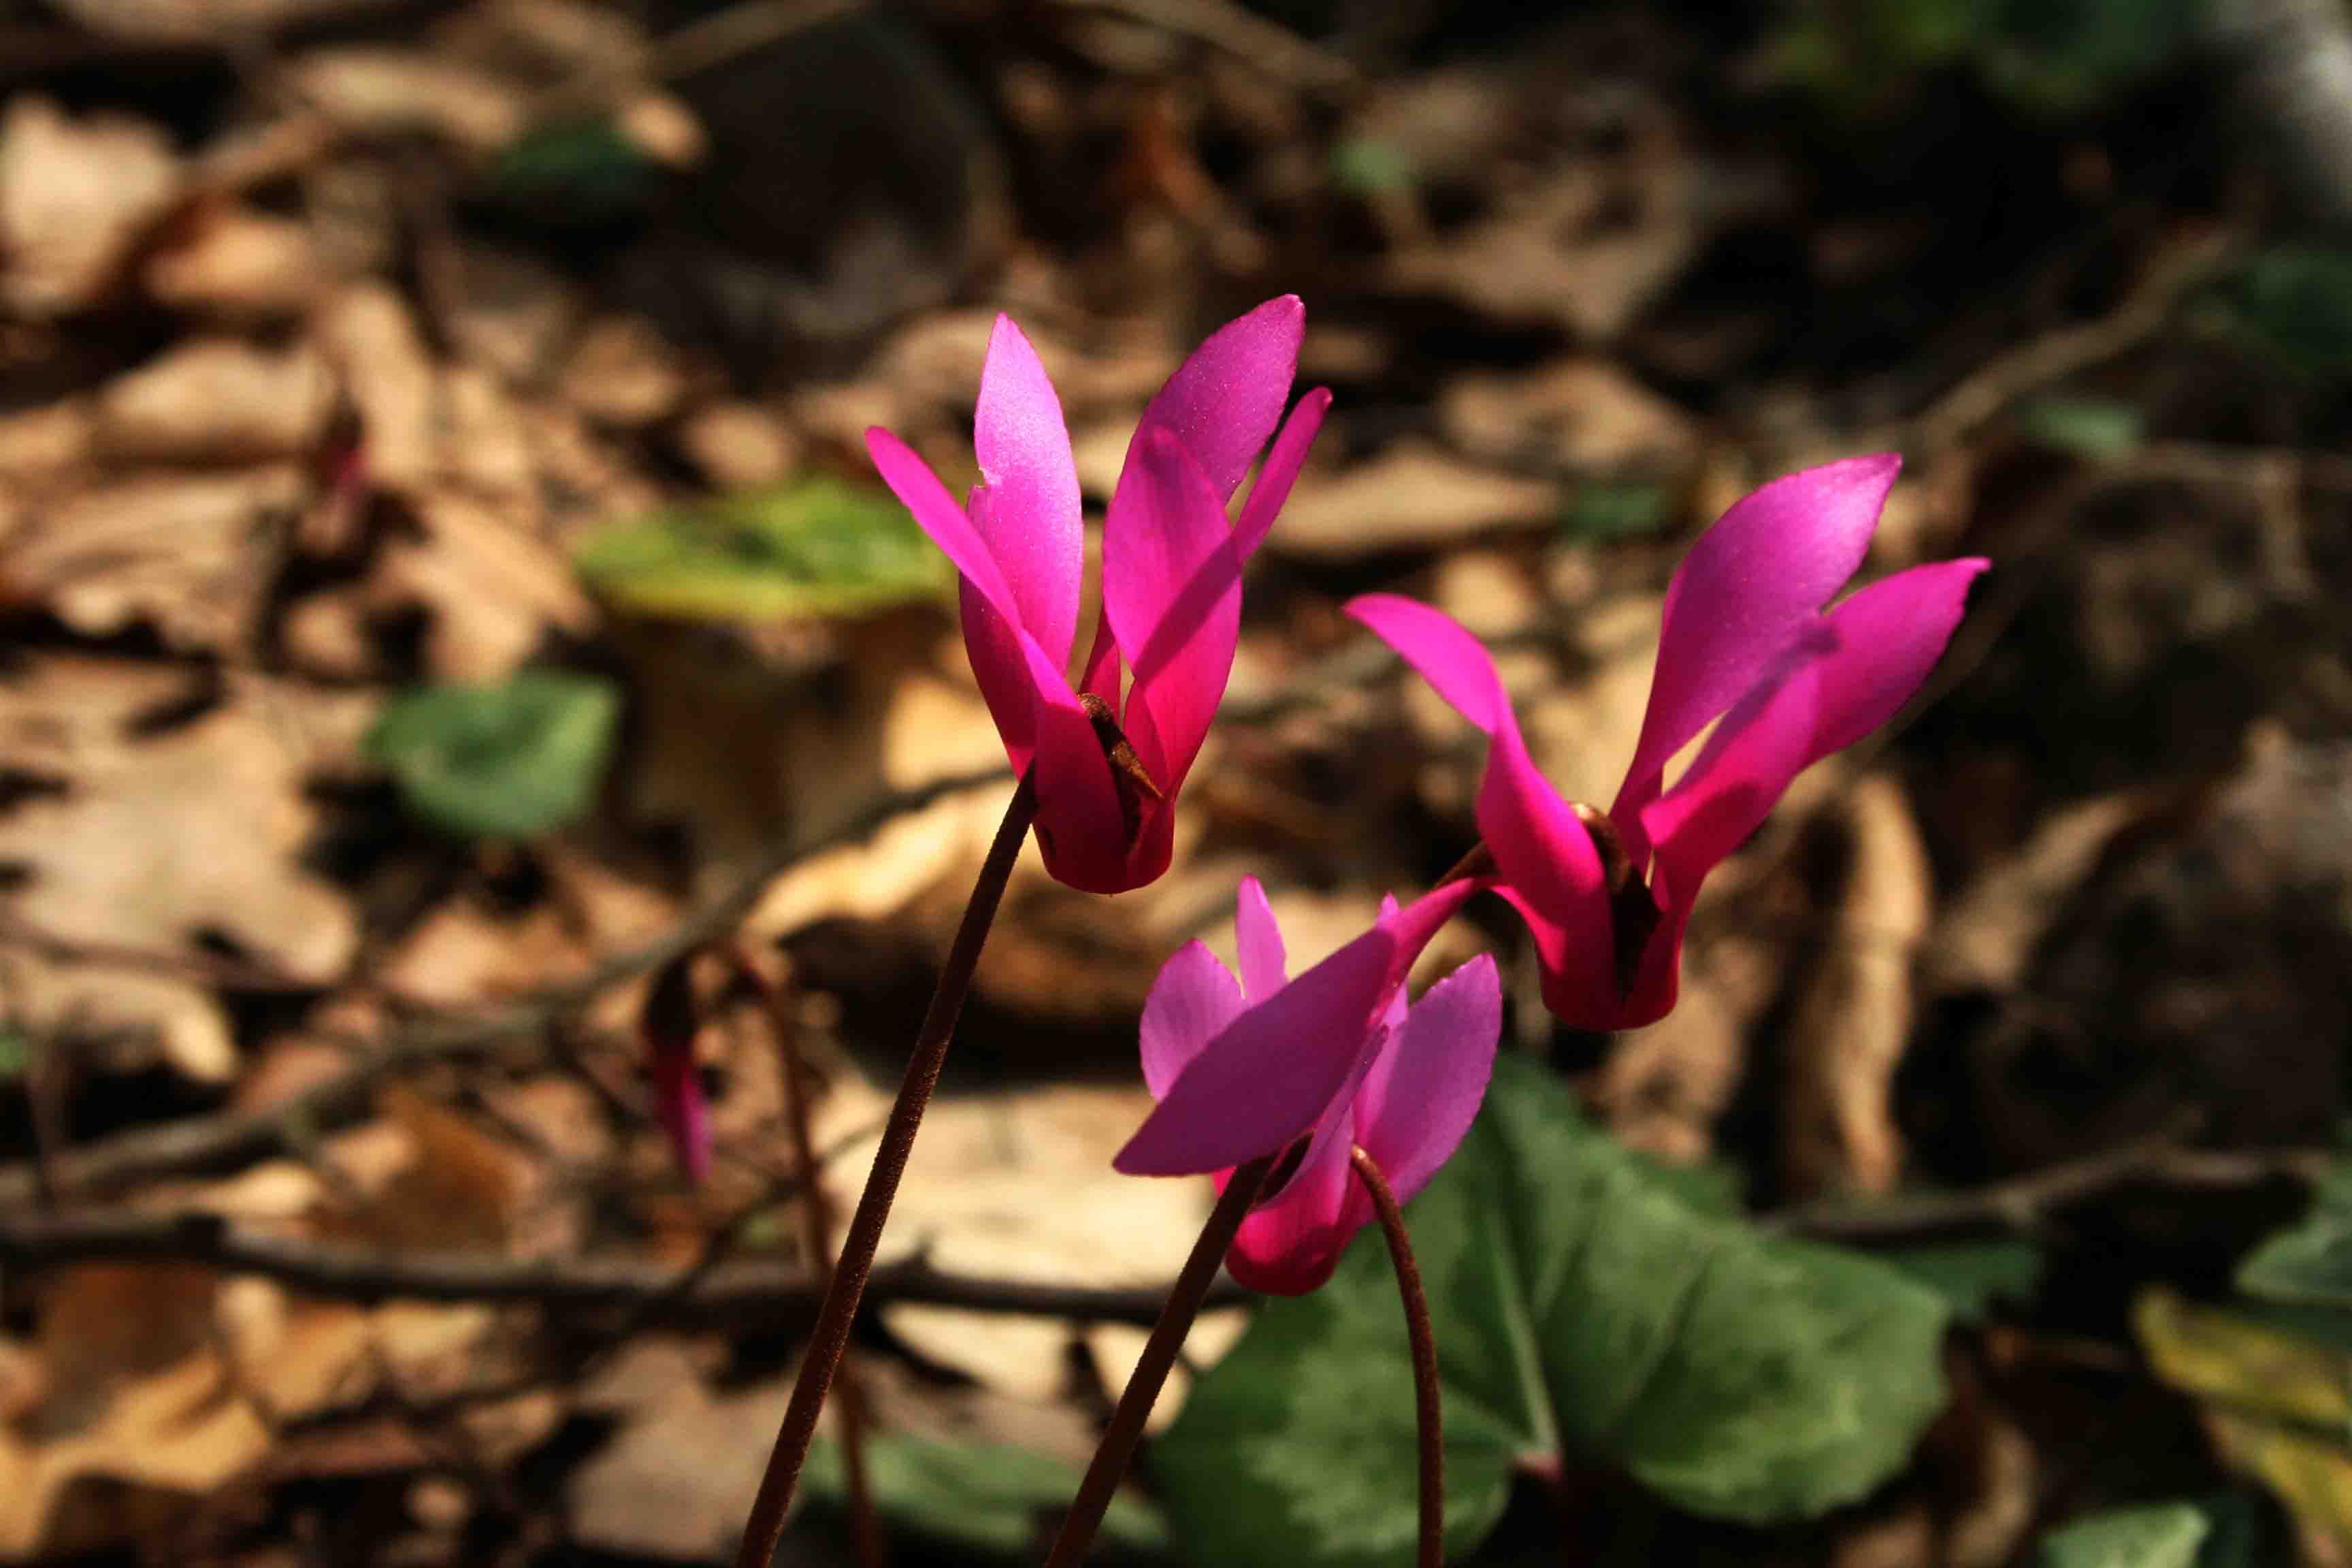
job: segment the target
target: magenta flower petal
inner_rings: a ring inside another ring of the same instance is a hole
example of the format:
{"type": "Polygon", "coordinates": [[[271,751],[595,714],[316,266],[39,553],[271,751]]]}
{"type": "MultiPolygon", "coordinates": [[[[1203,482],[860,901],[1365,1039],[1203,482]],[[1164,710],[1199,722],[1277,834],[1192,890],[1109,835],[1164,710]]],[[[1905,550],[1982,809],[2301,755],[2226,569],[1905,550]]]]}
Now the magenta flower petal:
{"type": "MultiPolygon", "coordinates": [[[[1639,834],[1634,814],[1658,795],[1664,768],[1672,756],[1766,674],[1860,565],[1900,465],[1900,457],[1886,453],[1827,464],[1772,480],[1735,503],[1693,546],[1669,584],[1664,605],[1658,658],[1641,736],[1612,816],[1630,837],[1639,834]]],[[[1641,859],[1643,847],[1637,841],[1627,847],[1641,859]]]]}
{"type": "Polygon", "coordinates": [[[1585,953],[1607,953],[1610,937],[1604,869],[1588,830],[1536,767],[1527,752],[1503,685],[1490,657],[1476,638],[1440,611],[1409,599],[1380,595],[1358,597],[1346,606],[1347,613],[1371,629],[1423,675],[1446,701],[1493,738],[1477,805],[1477,823],[1506,883],[1562,931],[1570,949],[1585,953]]]}
{"type": "Polygon", "coordinates": [[[1157,426],[1172,431],[1209,478],[1221,503],[1231,496],[1271,436],[1287,401],[1304,331],[1304,308],[1297,297],[1286,295],[1268,301],[1216,331],[1190,355],[1147,406],[1127,457],[1132,467],[1147,433],[1157,426]]]}
{"type": "Polygon", "coordinates": [[[1355,1098],[1355,1140],[1377,1162],[1400,1203],[1416,1194],[1459,1146],[1483,1100],[1490,1079],[1501,1026],[1500,982],[1495,960],[1482,953],[1434,985],[1408,1009],[1402,1026],[1391,1034],[1355,1098]]]}
{"type": "Polygon", "coordinates": [[[1021,625],[1021,608],[982,535],[924,461],[888,430],[877,426],[866,431],[867,447],[877,471],[927,533],[991,606],[1010,624],[1021,625]]]}
{"type": "Polygon", "coordinates": [[[1707,872],[1756,829],[1798,773],[1823,756],[1853,743],[1888,720],[1923,683],[1944,650],[1964,611],[1969,585],[1989,563],[1968,559],[1913,568],[1864,588],[1833,609],[1776,674],[1737,703],[1674,790],[1644,809],[1642,826],[1656,845],[1661,903],[1686,910],[1707,872]]]}
{"type": "Polygon", "coordinates": [[[1356,1067],[1369,1022],[1384,1004],[1399,942],[1390,930],[1376,926],[1239,1017],[1196,1055],[1113,1163],[1121,1173],[1140,1175],[1181,1175],[1220,1171],[1276,1152],[1320,1120],[1356,1067]]]}
{"type": "Polygon", "coordinates": [[[1133,885],[1126,879],[1129,834],[1125,814],[1093,721],[1041,648],[1024,634],[1021,639],[1034,682],[1034,774],[1037,801],[1035,830],[1048,870],[1057,879],[1082,891],[1118,892],[1133,885]]]}
{"type": "Polygon", "coordinates": [[[1262,885],[1255,876],[1244,876],[1238,886],[1235,930],[1243,991],[1253,1004],[1265,1001],[1281,988],[1287,981],[1286,946],[1262,885]]]}
{"type": "Polygon", "coordinates": [[[1241,560],[1223,504],[1209,478],[1180,440],[1164,429],[1141,430],[1109,507],[1104,535],[1104,607],[1119,647],[1134,671],[1124,723],[1129,737],[1163,797],[1175,795],[1205,736],[1231,671],[1239,628],[1241,560]],[[1139,705],[1150,715],[1148,724],[1136,718],[1139,705]]]}
{"type": "Polygon", "coordinates": [[[1067,430],[1055,389],[1029,341],[1009,316],[998,315],[990,341],[976,405],[973,447],[991,504],[971,514],[1019,607],[1020,622],[1059,668],[1067,666],[1075,637],[1085,560],[1080,494],[1067,430]]]}
{"type": "Polygon", "coordinates": [[[1164,964],[1148,995],[1140,1020],[1140,1055],[1146,1086],[1155,1100],[1163,1098],[1185,1067],[1239,1016],[1244,1007],[1243,992],[1234,976],[1204,944],[1195,940],[1180,948],[1164,964]]]}
{"type": "Polygon", "coordinates": [[[1357,1192],[1350,1163],[1353,1100],[1382,1042],[1377,1032],[1366,1043],[1352,1073],[1315,1129],[1306,1152],[1282,1189],[1249,1212],[1226,1256],[1227,1268],[1244,1288],[1275,1294],[1293,1295],[1309,1292],[1328,1280],[1349,1237],[1369,1216],[1369,1201],[1357,1192]],[[1364,1210],[1350,1222],[1350,1208],[1364,1210]]]}
{"type": "Polygon", "coordinates": [[[1331,395],[1326,387],[1307,392],[1285,422],[1261,468],[1234,531],[1238,551],[1245,560],[1261,544],[1273,525],[1301,469],[1330,405],[1331,395]]]}

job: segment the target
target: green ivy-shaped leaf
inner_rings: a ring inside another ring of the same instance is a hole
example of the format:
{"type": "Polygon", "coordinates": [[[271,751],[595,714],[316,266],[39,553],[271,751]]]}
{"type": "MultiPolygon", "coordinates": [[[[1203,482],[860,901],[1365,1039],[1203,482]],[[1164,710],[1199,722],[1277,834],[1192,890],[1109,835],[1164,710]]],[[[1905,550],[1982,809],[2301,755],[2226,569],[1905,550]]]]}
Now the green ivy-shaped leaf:
{"type": "Polygon", "coordinates": [[[2038,1558],[2041,1568],[2195,1568],[2211,1527],[2204,1511],[2191,1503],[2169,1503],[2107,1511],[2078,1520],[2049,1532],[2041,1542],[2038,1558]]]}
{"type": "Polygon", "coordinates": [[[2238,1284],[2247,1294],[2264,1300],[2293,1305],[2352,1310],[2352,1165],[2338,1163],[2321,1185],[2309,1212],[2296,1224],[2271,1236],[2252,1251],[2239,1267],[2238,1284]]]}
{"type": "MultiPolygon", "coordinates": [[[[1808,1517],[1864,1495],[1901,1467],[1944,1398],[1938,1355],[1947,1310],[1939,1296],[1885,1266],[1819,1246],[1767,1235],[1736,1217],[1695,1210],[1678,1184],[1583,1121],[1570,1093],[1542,1070],[1506,1059],[1465,1146],[1409,1211],[1440,1346],[1445,1423],[1448,1551],[1469,1552],[1500,1518],[1515,1470],[1552,1468],[1565,1457],[1618,1466],[1675,1504],[1705,1515],[1756,1522],[1808,1517]]],[[[1415,1531],[1413,1409],[1404,1333],[1381,1238],[1367,1233],[1320,1292],[1266,1304],[1240,1344],[1196,1389],[1153,1455],[1181,1544],[1195,1561],[1298,1568],[1411,1563],[1415,1531]]]]}
{"type": "Polygon", "coordinates": [[[618,694],[605,680],[568,671],[522,670],[497,687],[425,687],[388,700],[369,736],[369,752],[391,774],[411,809],[452,832],[471,837],[529,837],[565,826],[589,809],[610,753],[619,710],[618,694]]]}
{"type": "MultiPolygon", "coordinates": [[[[899,1531],[998,1555],[1019,1555],[1034,1548],[1041,1521],[1066,1510],[1082,1479],[1080,1468],[1034,1450],[999,1444],[958,1444],[903,1435],[870,1433],[864,1443],[869,1492],[875,1510],[899,1531]]],[[[1156,1510],[1127,1488],[1114,1498],[1097,1536],[1103,1547],[1153,1552],[1165,1547],[1166,1525],[1156,1510]]],[[[839,1507],[845,1492],[837,1445],[824,1441],[813,1448],[802,1475],[802,1491],[811,1499],[839,1507]]]]}
{"type": "Polygon", "coordinates": [[[954,583],[953,568],[894,498],[881,490],[816,477],[671,508],[608,528],[586,540],[576,553],[575,565],[593,586],[617,605],[650,614],[717,620],[832,616],[867,613],[899,604],[941,598],[954,583]]]}

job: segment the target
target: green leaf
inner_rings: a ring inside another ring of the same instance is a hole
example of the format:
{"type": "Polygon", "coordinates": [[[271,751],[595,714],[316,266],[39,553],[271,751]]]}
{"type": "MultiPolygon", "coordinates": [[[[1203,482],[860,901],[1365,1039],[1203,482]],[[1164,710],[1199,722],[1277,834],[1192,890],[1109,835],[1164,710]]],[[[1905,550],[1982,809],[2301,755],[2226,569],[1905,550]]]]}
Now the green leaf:
{"type": "MultiPolygon", "coordinates": [[[[1449,1551],[1469,1552],[1502,1514],[1515,1472],[1580,1459],[1620,1467],[1679,1507],[1754,1523],[1808,1517],[1864,1495],[1906,1463],[1916,1436],[1941,1406],[1942,1300],[1890,1268],[1692,1208],[1679,1186],[1584,1122],[1570,1092],[1543,1069],[1506,1058],[1469,1139],[1409,1214],[1439,1342],[1444,1392],[1449,1551]]],[[[1195,1561],[1286,1568],[1411,1563],[1415,1531],[1413,1407],[1402,1322],[1380,1237],[1367,1232],[1320,1292],[1266,1304],[1240,1344],[1198,1386],[1153,1455],[1181,1542],[1195,1561]]]]}
{"type": "Polygon", "coordinates": [[[2352,250],[2315,246],[2286,246],[2269,248],[2249,258],[2233,279],[2222,287],[2221,297],[2231,320],[2243,336],[2286,365],[2307,374],[2326,376],[2352,374],[2352,250]]]}
{"type": "Polygon", "coordinates": [[[29,1039],[20,1031],[5,1026],[0,1026],[0,1084],[12,1083],[25,1077],[29,1067],[29,1039]]]}
{"type": "Polygon", "coordinates": [[[894,498],[883,491],[817,477],[666,510],[608,528],[583,542],[575,558],[582,574],[604,595],[625,607],[657,615],[725,620],[845,616],[944,596],[954,582],[953,568],[894,498]]]}
{"type": "Polygon", "coordinates": [[[1567,502],[1560,524],[1562,531],[1574,538],[1601,542],[1654,534],[1663,527],[1668,517],[1668,499],[1665,490],[1654,483],[1595,481],[1580,486],[1567,502]]]}
{"type": "Polygon", "coordinates": [[[610,753],[620,704],[615,689],[604,679],[565,671],[539,669],[521,671],[499,686],[484,688],[424,688],[387,701],[368,739],[369,752],[390,773],[412,810],[457,834],[494,837],[529,837],[562,826],[585,813],[592,802],[610,753]]]}
{"type": "Polygon", "coordinates": [[[2322,1184],[2308,1213],[2300,1222],[2264,1239],[2241,1264],[2237,1280],[2241,1289],[2260,1300],[2291,1305],[2326,1307],[2352,1310],[2352,1166],[2338,1163],[2322,1184]]]}
{"type": "Polygon", "coordinates": [[[2049,395],[2028,402],[2017,411],[2017,424],[2030,438],[2056,450],[2095,459],[2113,458],[2127,455],[2144,444],[2146,421],[2140,408],[2120,400],[2084,396],[2049,395]]]}
{"type": "MultiPolygon", "coordinates": [[[[868,1433],[865,1446],[869,1491],[875,1509],[900,1531],[1010,1557],[1035,1548],[1040,1521],[1066,1509],[1083,1479],[1080,1468],[1034,1450],[996,1444],[961,1445],[903,1435],[868,1433]]],[[[1103,1546],[1153,1552],[1165,1547],[1166,1525],[1156,1510],[1129,1489],[1115,1496],[1097,1536],[1103,1546]]],[[[813,1447],[801,1478],[803,1494],[838,1508],[845,1499],[845,1486],[837,1445],[824,1440],[813,1447]]]]}
{"type": "Polygon", "coordinates": [[[1875,1255],[1944,1297],[1956,1319],[1972,1322],[1982,1320],[1996,1299],[2022,1300],[2032,1297],[2039,1283],[2042,1258],[2039,1248],[2031,1241],[2011,1237],[1929,1244],[1884,1252],[1875,1255]]]}
{"type": "Polygon", "coordinates": [[[2042,1568],[2194,1568],[2211,1527],[2203,1510],[2189,1503],[2169,1503],[2107,1511],[2078,1520],[2046,1534],[2041,1542],[2037,1559],[2042,1568]]]}
{"type": "Polygon", "coordinates": [[[657,165],[606,119],[557,122],[530,130],[499,152],[488,173],[488,188],[492,200],[559,226],[598,226],[630,217],[646,206],[656,183],[657,165]]]}

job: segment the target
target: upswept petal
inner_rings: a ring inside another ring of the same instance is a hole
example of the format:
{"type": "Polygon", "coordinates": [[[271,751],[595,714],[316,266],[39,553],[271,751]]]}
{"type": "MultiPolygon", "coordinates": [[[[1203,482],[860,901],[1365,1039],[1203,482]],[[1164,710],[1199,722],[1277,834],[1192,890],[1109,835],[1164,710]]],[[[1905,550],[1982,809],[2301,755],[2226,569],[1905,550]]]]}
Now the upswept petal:
{"type": "Polygon", "coordinates": [[[1573,1027],[1600,1031],[1618,1027],[1619,1007],[1613,975],[1613,936],[1605,910],[1578,923],[1574,931],[1549,917],[1529,897],[1506,881],[1496,889],[1517,911],[1528,931],[1538,959],[1546,1009],[1573,1027]]]}
{"type": "Polygon", "coordinates": [[[1181,1175],[1214,1172],[1275,1152],[1320,1121],[1357,1065],[1370,1018],[1386,999],[1399,940],[1388,928],[1375,926],[1240,1016],[1197,1054],[1114,1161],[1117,1170],[1136,1175],[1181,1175]]]}
{"type": "Polygon", "coordinates": [[[1253,1004],[1265,1000],[1287,983],[1286,945],[1261,882],[1254,876],[1244,876],[1238,886],[1235,927],[1237,952],[1244,992],[1253,1004]]]}
{"type": "Polygon", "coordinates": [[[1198,462],[1174,435],[1162,429],[1142,430],[1110,504],[1104,534],[1104,607],[1120,649],[1134,671],[1124,727],[1163,796],[1174,795],[1206,735],[1231,670],[1239,627],[1241,559],[1221,500],[1198,462]],[[1150,725],[1138,723],[1132,714],[1139,704],[1150,712],[1150,725]]]}
{"type": "Polygon", "coordinates": [[[869,454],[884,481],[908,509],[919,524],[998,614],[1015,626],[1022,624],[1019,605],[981,533],[924,461],[889,431],[877,426],[866,431],[869,454]]]}
{"type": "Polygon", "coordinates": [[[1148,431],[1167,428],[1180,439],[1212,481],[1221,503],[1229,499],[1272,434],[1288,397],[1304,331],[1304,306],[1297,297],[1286,295],[1268,301],[1216,331],[1190,355],[1148,405],[1126,458],[1132,468],[1148,431]]]}
{"type": "Polygon", "coordinates": [[[1736,502],[1693,546],[1670,582],[1663,608],[1659,653],[1640,740],[1612,816],[1633,841],[1626,846],[1639,861],[1646,847],[1639,841],[1638,812],[1659,794],[1664,767],[1675,752],[1767,674],[1860,564],[1900,465],[1899,456],[1885,453],[1831,463],[1777,479],[1736,502]]]}
{"type": "Polygon", "coordinates": [[[1374,594],[1349,601],[1345,611],[1383,639],[1421,673],[1447,702],[1493,738],[1477,802],[1477,822],[1507,885],[1559,928],[1571,948],[1606,952],[1610,938],[1604,868],[1587,828],[1537,769],[1527,751],[1493,658],[1475,637],[1439,610],[1403,597],[1374,594]]]}
{"type": "MultiPolygon", "coordinates": [[[[1018,626],[998,613],[969,577],[959,577],[958,588],[961,625],[969,664],[1006,751],[1008,762],[1016,773],[1027,768],[1034,751],[1036,686],[1018,626]]],[[[986,529],[986,515],[993,505],[988,491],[975,490],[969,513],[977,531],[986,529]]]]}
{"type": "Polygon", "coordinates": [[[1141,1064],[1146,1085],[1155,1100],[1164,1097],[1184,1067],[1244,1010],[1243,991],[1232,973],[1202,942],[1192,941],[1178,950],[1163,966],[1148,994],[1141,1016],[1139,1032],[1141,1064]]]}
{"type": "Polygon", "coordinates": [[[1494,958],[1482,953],[1429,989],[1407,1012],[1402,1026],[1391,1035],[1355,1098],[1354,1139],[1374,1159],[1401,1204],[1416,1194],[1455,1150],[1471,1125],[1488,1085],[1501,1026],[1500,982],[1494,958]]]}
{"type": "Polygon", "coordinates": [[[1085,560],[1080,494],[1067,430],[1055,390],[1029,340],[1008,316],[997,316],[983,364],[974,421],[974,453],[992,504],[971,516],[1020,608],[1020,622],[1060,669],[1067,665],[1075,636],[1085,560]]]}
{"type": "Polygon", "coordinates": [[[1333,399],[1328,388],[1318,387],[1305,395],[1285,422],[1259,471],[1234,530],[1236,545],[1244,561],[1262,543],[1276,521],[1302,468],[1333,399]]]}
{"type": "Polygon", "coordinates": [[[1799,772],[1830,752],[1850,746],[1892,717],[1927,678],[1962,616],[1971,582],[1989,563],[1979,558],[1916,567],[1864,588],[1822,617],[1816,634],[1787,658],[1782,669],[1736,704],[1676,787],[1643,811],[1643,826],[1658,849],[1656,889],[1663,906],[1687,910],[1706,873],[1758,826],[1799,772]]]}

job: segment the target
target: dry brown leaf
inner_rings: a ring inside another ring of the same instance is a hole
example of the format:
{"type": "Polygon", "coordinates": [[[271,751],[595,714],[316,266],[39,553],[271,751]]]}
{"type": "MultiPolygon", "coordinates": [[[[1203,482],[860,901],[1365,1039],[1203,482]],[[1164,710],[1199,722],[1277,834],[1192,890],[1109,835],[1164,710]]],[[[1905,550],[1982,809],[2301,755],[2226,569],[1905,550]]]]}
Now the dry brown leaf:
{"type": "Polygon", "coordinates": [[[1880,1194],[1891,1190],[1901,1174],[1902,1141],[1894,1122],[1893,1086],[1913,1019],[1913,960],[1934,908],[1927,853],[1900,785],[1881,774],[1857,778],[1819,825],[1836,834],[1844,864],[1819,947],[1800,985],[1785,1037],[1780,1108],[1782,1191],[1798,1199],[1831,1193],[1880,1194]]]}
{"type": "MultiPolygon", "coordinates": [[[[923,1255],[940,1267],[1004,1279],[1102,1285],[1164,1282],[1181,1265],[1213,1198],[1207,1182],[1139,1182],[1116,1173],[1110,1161],[1150,1107],[1140,1083],[1131,1089],[1066,1085],[935,1101],[908,1172],[885,1242],[885,1256],[923,1255]]],[[[885,1309],[885,1321],[919,1352],[1013,1397],[1044,1401],[1062,1394],[1073,1331],[1060,1321],[898,1305],[885,1309]]],[[[888,1100],[883,1089],[846,1077],[834,1084],[816,1118],[819,1147],[877,1123],[888,1100]]],[[[827,1163],[827,1181],[846,1213],[872,1158],[873,1142],[862,1138],[827,1163]]]]}
{"type": "Polygon", "coordinates": [[[231,340],[196,339],[182,344],[108,384],[98,396],[96,437],[102,457],[123,462],[228,465],[299,457],[317,444],[331,399],[323,364],[305,344],[277,353],[231,340]]]}
{"type": "Polygon", "coordinates": [[[58,0],[58,8],[90,31],[144,43],[211,44],[225,37],[257,36],[295,21],[316,18],[362,6],[366,0],[58,0]]]}
{"type": "Polygon", "coordinates": [[[2116,836],[2147,815],[2149,801],[2128,792],[2094,798],[2053,812],[2019,849],[1980,875],[1945,904],[1923,954],[1923,983],[1938,993],[1975,990],[2006,994],[2023,980],[2030,958],[2071,893],[2083,883],[2116,836]]]}
{"type": "Polygon", "coordinates": [[[0,474],[16,483],[46,479],[81,462],[89,453],[93,437],[94,414],[87,398],[68,397],[42,406],[0,416],[0,474]]]}
{"type": "Polygon", "coordinates": [[[0,121],[0,304],[36,317],[66,314],[89,304],[113,279],[133,243],[173,200],[180,182],[180,164],[163,132],[144,121],[108,114],[71,120],[47,98],[27,94],[13,98],[0,121]]]}
{"type": "Polygon", "coordinates": [[[272,531],[299,506],[305,490],[302,474],[291,465],[273,464],[230,473],[158,473],[107,483],[46,510],[14,540],[6,565],[5,597],[46,607],[78,633],[104,637],[142,624],[152,625],[173,647],[214,652],[237,647],[252,630],[268,582],[272,531]]]}
{"type": "Polygon", "coordinates": [[[1560,494],[1550,481],[1476,466],[1417,438],[1403,438],[1386,447],[1380,455],[1334,476],[1306,475],[1293,494],[1267,541],[1271,547],[1290,554],[1345,559],[1391,550],[1428,549],[1503,529],[1538,530],[1549,527],[1560,513],[1560,494]]]}
{"type": "Polygon", "coordinates": [[[423,537],[400,540],[384,550],[371,587],[371,600],[380,611],[422,606],[432,619],[426,640],[427,660],[436,678],[447,682],[483,683],[500,679],[528,661],[551,629],[583,637],[595,623],[595,610],[558,549],[491,508],[459,497],[436,494],[420,505],[423,537]]]}
{"type": "Polygon", "coordinates": [[[511,142],[526,127],[528,110],[517,85],[439,55],[384,47],[353,46],[318,49],[294,59],[286,69],[290,84],[301,97],[340,126],[369,137],[422,132],[440,136],[462,148],[478,153],[496,152],[511,142]]]}
{"type": "Polygon", "coordinates": [[[772,1433],[790,1401],[790,1381],[782,1378],[727,1392],[712,1392],[684,1351],[658,1340],[625,1352],[623,1373],[657,1391],[635,1406],[612,1440],[575,1470],[570,1481],[569,1511],[573,1539],[600,1552],[679,1562],[722,1559],[733,1551],[765,1465],[765,1439],[746,1440],[745,1433],[772,1433]]]}
{"type": "Polygon", "coordinates": [[[24,868],[23,882],[2,894],[8,910],[39,931],[67,941],[159,952],[191,951],[201,937],[217,937],[298,982],[324,984],[340,975],[356,946],[356,921],[341,895],[299,863],[315,813],[302,794],[305,767],[279,729],[245,705],[230,703],[152,737],[137,734],[133,721],[151,710],[159,685],[97,661],[44,659],[0,686],[0,733],[11,740],[5,752],[57,779],[62,789],[20,802],[0,818],[0,859],[24,868]]]}
{"type": "Polygon", "coordinates": [[[559,382],[562,393],[581,413],[599,424],[632,429],[657,422],[677,410],[687,385],[677,353],[651,324],[635,317],[610,317],[589,323],[577,340],[559,382]]]}
{"type": "Polygon", "coordinates": [[[299,220],[230,206],[205,209],[185,234],[148,258],[143,276],[146,291],[160,303],[179,310],[238,319],[269,319],[294,315],[308,308],[321,289],[320,265],[307,226],[299,220]]]}
{"type": "Polygon", "coordinates": [[[238,1398],[216,1354],[207,1350],[121,1388],[94,1422],[71,1435],[39,1442],[0,1429],[0,1495],[10,1501],[0,1512],[0,1559],[21,1560],[38,1554],[60,1557],[171,1538],[188,1510],[264,1456],[271,1435],[251,1405],[238,1398]]]}
{"type": "Polygon", "coordinates": [[[422,337],[403,298],[386,283],[372,280],[352,285],[340,293],[320,314],[317,325],[319,344],[359,415],[363,436],[366,472],[373,485],[412,494],[431,477],[436,447],[435,371],[422,337]]]}
{"type": "Polygon", "coordinates": [[[773,484],[789,475],[798,461],[797,443],[792,433],[768,411],[750,403],[724,402],[707,405],[688,416],[677,430],[678,446],[687,458],[713,488],[723,491],[773,484]]]}
{"type": "Polygon", "coordinates": [[[1528,374],[1470,373],[1451,379],[1440,397],[1439,413],[1446,435],[1463,452],[1478,460],[1517,464],[1538,463],[1577,473],[1603,473],[1677,467],[1693,459],[1700,437],[1687,416],[1611,362],[1595,358],[1558,362],[1528,374]]]}
{"type": "Polygon", "coordinates": [[[0,996],[11,1025],[68,1051],[75,1068],[104,1075],[131,1076],[159,1065],[195,1082],[226,1083],[236,1076],[238,1058],[227,1017],[212,988],[196,980],[142,968],[56,960],[27,950],[0,945],[0,996]]]}

